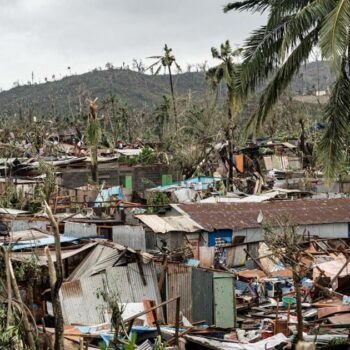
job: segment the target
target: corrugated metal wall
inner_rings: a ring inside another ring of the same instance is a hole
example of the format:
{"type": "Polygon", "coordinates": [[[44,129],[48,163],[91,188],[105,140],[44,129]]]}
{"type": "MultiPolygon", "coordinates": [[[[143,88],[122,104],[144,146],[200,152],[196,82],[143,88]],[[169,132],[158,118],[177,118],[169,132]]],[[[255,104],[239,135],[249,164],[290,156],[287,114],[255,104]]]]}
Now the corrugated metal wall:
{"type": "Polygon", "coordinates": [[[208,325],[214,324],[213,313],[213,272],[193,268],[192,271],[192,322],[201,321],[205,320],[208,325]]]}
{"type": "MultiPolygon", "coordinates": [[[[101,298],[97,297],[98,292],[104,290],[105,286],[109,293],[116,293],[120,301],[124,303],[141,302],[144,300],[154,300],[157,304],[161,302],[157,281],[155,268],[153,264],[142,264],[144,276],[147,284],[143,285],[140,273],[136,263],[132,263],[127,266],[112,267],[107,269],[106,273],[102,273],[70,282],[64,284],[61,289],[60,296],[64,313],[65,323],[69,324],[76,323],[91,325],[104,322],[102,308],[104,304],[101,298]]],[[[158,314],[162,319],[162,312],[158,314]]]]}
{"type": "MultiPolygon", "coordinates": [[[[177,264],[169,264],[167,272],[166,281],[167,288],[166,289],[166,295],[167,299],[173,298],[179,296],[181,297],[180,302],[180,309],[185,317],[192,321],[192,269],[189,267],[177,264]]],[[[167,305],[167,323],[175,323],[176,310],[176,306],[174,302],[167,305]]]]}
{"type": "Polygon", "coordinates": [[[9,222],[9,226],[13,232],[30,230],[31,229],[40,229],[46,231],[48,223],[47,221],[37,221],[19,220],[13,220],[10,224],[9,222]]]}
{"type": "Polygon", "coordinates": [[[142,226],[137,226],[121,225],[119,226],[113,226],[112,231],[113,238],[113,242],[135,249],[146,250],[146,243],[145,232],[142,226]]]}
{"type": "Polygon", "coordinates": [[[127,266],[121,267],[112,267],[106,270],[107,279],[109,288],[118,292],[122,301],[125,302],[141,302],[144,300],[153,300],[160,304],[161,301],[155,268],[153,264],[142,264],[143,273],[147,284],[143,284],[138,267],[136,263],[132,263],[127,266]]]}
{"type": "Polygon", "coordinates": [[[65,324],[72,324],[74,323],[90,325],[99,324],[105,322],[103,315],[103,307],[104,303],[102,299],[97,297],[98,290],[103,290],[104,283],[103,282],[104,274],[98,275],[83,279],[65,283],[62,286],[60,292],[60,296],[65,324]]]}
{"type": "Polygon", "coordinates": [[[97,234],[97,228],[96,224],[77,223],[75,222],[66,222],[64,228],[64,233],[66,236],[79,238],[96,236],[97,234]]]}

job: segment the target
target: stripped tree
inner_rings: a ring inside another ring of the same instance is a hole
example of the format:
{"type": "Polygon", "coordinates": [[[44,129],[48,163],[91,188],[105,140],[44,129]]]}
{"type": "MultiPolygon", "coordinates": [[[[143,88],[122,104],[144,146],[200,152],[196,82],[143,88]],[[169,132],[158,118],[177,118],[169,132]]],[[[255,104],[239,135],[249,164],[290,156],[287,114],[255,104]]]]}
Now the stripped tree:
{"type": "Polygon", "coordinates": [[[276,218],[276,223],[272,223],[264,224],[264,240],[274,256],[280,260],[284,265],[292,271],[293,282],[295,290],[296,296],[297,326],[297,335],[299,341],[303,340],[303,322],[300,286],[302,276],[305,272],[305,268],[302,262],[303,250],[299,248],[303,240],[303,235],[298,233],[299,229],[296,225],[292,224],[287,217],[276,218]]]}
{"type": "Polygon", "coordinates": [[[45,252],[47,259],[49,272],[50,282],[51,296],[54,315],[55,333],[55,339],[54,350],[64,350],[64,323],[62,310],[61,303],[59,297],[59,292],[63,282],[63,266],[61,252],[61,246],[59,229],[58,224],[52,213],[51,209],[45,200],[44,204],[46,212],[53,229],[55,245],[56,263],[54,264],[48,247],[45,248],[45,252]]]}
{"type": "Polygon", "coordinates": [[[94,101],[88,100],[89,104],[89,112],[88,119],[87,132],[86,139],[87,137],[87,142],[90,148],[91,166],[91,173],[93,182],[98,183],[98,146],[101,140],[102,133],[101,130],[100,122],[97,117],[98,110],[97,97],[94,101]]]}

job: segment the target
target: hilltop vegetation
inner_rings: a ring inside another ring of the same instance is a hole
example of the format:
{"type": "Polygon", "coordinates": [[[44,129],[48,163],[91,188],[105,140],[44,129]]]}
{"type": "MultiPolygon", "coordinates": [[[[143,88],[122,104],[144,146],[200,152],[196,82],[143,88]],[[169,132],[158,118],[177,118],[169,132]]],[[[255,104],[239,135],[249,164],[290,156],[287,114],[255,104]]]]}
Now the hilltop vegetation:
{"type": "MultiPolygon", "coordinates": [[[[133,108],[140,108],[146,105],[151,107],[158,103],[162,100],[162,96],[169,94],[169,86],[168,77],[164,75],[160,75],[154,76],[126,69],[108,69],[106,70],[97,70],[79,75],[72,75],[56,81],[50,81],[45,83],[39,84],[20,86],[11,89],[0,93],[0,106],[2,113],[12,114],[17,113],[29,114],[33,113],[52,116],[54,115],[75,114],[86,107],[86,98],[93,98],[97,97],[101,100],[113,96],[126,103],[133,108]]],[[[174,80],[176,91],[179,96],[191,93],[194,98],[197,96],[203,96],[206,88],[205,74],[200,72],[186,73],[176,75],[174,80]]]]}
{"type": "MultiPolygon", "coordinates": [[[[82,112],[86,106],[86,98],[93,98],[97,97],[101,100],[113,96],[132,108],[140,109],[146,106],[152,108],[161,102],[163,95],[169,95],[169,81],[166,75],[153,76],[128,69],[114,69],[97,70],[79,75],[71,75],[55,81],[49,81],[45,83],[19,86],[0,93],[0,106],[2,114],[32,115],[47,116],[51,117],[76,115],[82,112]]],[[[325,62],[312,62],[303,67],[291,85],[292,93],[297,94],[308,94],[313,93],[317,90],[325,90],[333,81],[329,65],[325,62]]],[[[175,91],[178,98],[191,96],[192,100],[199,100],[205,96],[207,85],[204,72],[187,72],[174,75],[175,91]]]]}

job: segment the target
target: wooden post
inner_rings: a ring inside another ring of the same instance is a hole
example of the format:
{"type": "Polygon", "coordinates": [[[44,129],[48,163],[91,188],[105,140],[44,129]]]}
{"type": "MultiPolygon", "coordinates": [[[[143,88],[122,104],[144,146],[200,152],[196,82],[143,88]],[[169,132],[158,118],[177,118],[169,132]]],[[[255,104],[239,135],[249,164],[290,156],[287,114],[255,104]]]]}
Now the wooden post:
{"type": "Polygon", "coordinates": [[[168,256],[164,255],[162,267],[162,271],[161,271],[158,283],[158,287],[160,294],[162,291],[162,290],[164,283],[166,275],[167,267],[168,262],[167,257],[168,256]]]}
{"type": "Polygon", "coordinates": [[[290,315],[291,307],[291,303],[288,303],[287,316],[287,331],[289,328],[290,315]]]}
{"type": "Polygon", "coordinates": [[[79,350],[84,350],[84,338],[82,337],[80,337],[79,342],[79,350]]]}
{"type": "Polygon", "coordinates": [[[275,323],[274,332],[274,336],[277,332],[278,325],[279,311],[279,298],[277,298],[277,305],[276,314],[275,323]]]}
{"type": "Polygon", "coordinates": [[[179,344],[179,335],[180,317],[180,299],[179,297],[176,301],[176,312],[175,329],[175,343],[177,347],[179,344]]]}
{"type": "MultiPolygon", "coordinates": [[[[151,310],[154,320],[154,322],[156,326],[158,335],[161,336],[161,331],[159,323],[157,316],[157,314],[156,309],[152,309],[152,312],[151,310]]],[[[150,302],[151,309],[155,307],[155,303],[152,299],[150,302]]]]}

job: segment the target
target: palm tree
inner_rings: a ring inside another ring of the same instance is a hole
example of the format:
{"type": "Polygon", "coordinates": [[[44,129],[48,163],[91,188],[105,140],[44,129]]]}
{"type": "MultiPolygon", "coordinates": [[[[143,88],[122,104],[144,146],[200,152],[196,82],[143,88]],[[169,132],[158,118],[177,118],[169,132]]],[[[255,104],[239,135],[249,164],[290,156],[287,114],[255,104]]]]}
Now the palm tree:
{"type": "Polygon", "coordinates": [[[163,96],[163,98],[162,103],[157,106],[154,112],[155,128],[155,132],[159,139],[162,148],[164,140],[164,136],[166,132],[168,126],[169,120],[170,100],[165,96],[163,96]]]}
{"type": "Polygon", "coordinates": [[[243,52],[244,60],[242,64],[241,84],[245,95],[255,91],[263,82],[268,81],[260,97],[258,107],[252,117],[248,126],[252,130],[258,130],[264,122],[272,108],[298,71],[302,64],[308,60],[314,49],[320,49],[323,57],[332,62],[336,75],[336,81],[331,93],[330,99],[325,111],[326,130],[318,146],[318,153],[325,175],[329,178],[334,177],[340,170],[340,166],[347,157],[347,149],[349,142],[348,134],[350,123],[350,96],[348,92],[350,87],[350,2],[346,0],[282,0],[278,1],[260,0],[245,0],[231,3],[225,7],[224,12],[232,10],[258,12],[268,12],[268,19],[266,24],[255,30],[247,40],[243,52]]]}
{"type": "Polygon", "coordinates": [[[234,133],[236,126],[236,121],[238,113],[242,105],[242,92],[239,83],[240,66],[235,63],[235,59],[240,55],[240,50],[233,51],[228,40],[221,45],[219,50],[213,47],[211,50],[213,58],[218,60],[221,62],[216,66],[211,68],[207,71],[206,78],[210,81],[213,88],[217,90],[222,81],[226,85],[227,91],[227,109],[228,121],[225,127],[225,133],[228,145],[228,163],[229,167],[228,178],[228,184],[231,184],[233,179],[233,168],[234,164],[233,157],[235,145],[233,141],[234,137],[234,133]]]}
{"type": "Polygon", "coordinates": [[[172,49],[165,44],[163,51],[163,56],[154,56],[148,57],[152,59],[156,59],[156,61],[146,69],[152,71],[154,75],[158,75],[162,68],[168,71],[170,86],[171,93],[173,105],[175,124],[175,130],[178,131],[178,117],[177,113],[175,96],[174,91],[174,87],[172,73],[172,64],[181,72],[181,68],[177,62],[175,57],[172,53],[172,49]],[[154,67],[156,69],[154,72],[154,67]]]}

